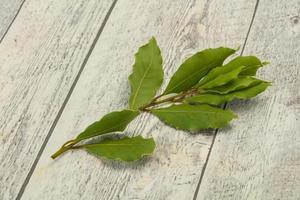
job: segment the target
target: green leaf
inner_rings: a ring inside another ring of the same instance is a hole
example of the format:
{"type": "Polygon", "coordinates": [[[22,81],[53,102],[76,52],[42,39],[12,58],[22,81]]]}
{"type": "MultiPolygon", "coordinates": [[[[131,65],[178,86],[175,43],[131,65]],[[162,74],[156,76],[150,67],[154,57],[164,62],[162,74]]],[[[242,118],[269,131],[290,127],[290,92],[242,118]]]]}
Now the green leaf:
{"type": "Polygon", "coordinates": [[[229,121],[236,117],[234,113],[229,110],[225,110],[207,105],[196,105],[183,104],[179,105],[174,105],[166,108],[156,109],[151,110],[151,112],[158,117],[164,122],[169,125],[178,129],[188,130],[193,132],[205,129],[212,128],[218,128],[223,127],[228,124],[229,121]]]}
{"type": "Polygon", "coordinates": [[[217,67],[213,69],[202,79],[199,82],[196,86],[197,87],[198,87],[201,89],[207,89],[223,85],[237,78],[240,73],[245,67],[246,66],[237,66],[239,67],[234,66],[230,66],[224,65],[226,66],[218,67],[217,67]]]}
{"type": "Polygon", "coordinates": [[[81,140],[86,139],[97,136],[112,132],[114,132],[123,131],[132,120],[139,115],[139,111],[129,110],[124,110],[122,111],[118,111],[110,113],[106,115],[100,120],[95,122],[89,126],[81,133],[77,136],[76,140],[81,140]]]}
{"type": "Polygon", "coordinates": [[[265,90],[269,85],[270,87],[270,83],[266,82],[263,82],[256,85],[240,90],[235,91],[227,94],[223,94],[211,93],[202,94],[192,97],[187,98],[185,101],[187,103],[197,103],[214,105],[218,105],[222,104],[226,102],[229,102],[235,99],[248,99],[254,97],[265,90]]]}
{"type": "Polygon", "coordinates": [[[224,85],[217,87],[212,88],[205,91],[207,91],[222,94],[226,94],[233,91],[240,90],[246,88],[250,86],[253,86],[266,81],[261,80],[250,76],[241,76],[237,78],[224,85]]]}
{"type": "Polygon", "coordinates": [[[225,65],[235,67],[244,66],[247,68],[244,68],[240,75],[244,75],[255,76],[257,71],[259,68],[264,66],[267,62],[264,63],[260,61],[257,57],[253,56],[238,56],[227,64],[225,65]]]}
{"type": "Polygon", "coordinates": [[[140,136],[139,136],[131,138],[127,137],[125,137],[117,140],[107,139],[95,144],[92,144],[84,145],[84,147],[89,153],[102,157],[109,159],[125,161],[128,162],[128,161],[132,161],[140,159],[144,156],[149,155],[154,151],[155,147],[155,143],[153,139],[154,138],[150,138],[146,139],[140,136]]]}
{"type": "Polygon", "coordinates": [[[199,80],[203,77],[212,69],[218,66],[221,66],[225,59],[229,56],[236,52],[234,49],[221,47],[219,48],[211,49],[207,49],[197,53],[192,56],[185,61],[179,68],[172,77],[163,94],[178,93],[184,91],[190,88],[199,82],[199,80]]]}
{"type": "Polygon", "coordinates": [[[131,87],[131,94],[129,102],[131,109],[137,109],[142,106],[148,103],[155,95],[157,91],[160,87],[163,81],[163,77],[162,60],[160,49],[157,45],[155,38],[152,38],[149,43],[139,48],[138,52],[135,55],[135,63],[133,66],[133,73],[129,76],[129,80],[131,87]]]}

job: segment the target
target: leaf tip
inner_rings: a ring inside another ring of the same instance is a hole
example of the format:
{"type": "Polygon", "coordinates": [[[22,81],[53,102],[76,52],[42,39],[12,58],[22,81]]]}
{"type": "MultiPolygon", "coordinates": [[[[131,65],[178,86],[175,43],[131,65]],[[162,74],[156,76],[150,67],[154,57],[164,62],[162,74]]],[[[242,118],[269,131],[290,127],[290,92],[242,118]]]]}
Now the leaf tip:
{"type": "Polygon", "coordinates": [[[233,119],[238,119],[239,117],[237,114],[233,113],[233,119]]]}
{"type": "Polygon", "coordinates": [[[235,51],[236,52],[240,50],[241,46],[242,45],[238,45],[236,49],[234,49],[235,51]]]}
{"type": "Polygon", "coordinates": [[[263,66],[270,64],[270,62],[268,61],[263,61],[262,63],[262,67],[263,66]]]}
{"type": "Polygon", "coordinates": [[[230,109],[225,109],[225,111],[227,111],[231,113],[231,118],[232,116],[231,120],[234,119],[238,119],[239,118],[237,114],[235,113],[230,109]]]}
{"type": "Polygon", "coordinates": [[[273,86],[273,82],[271,81],[267,81],[266,84],[267,82],[267,86],[273,86]]]}
{"type": "Polygon", "coordinates": [[[156,38],[153,36],[152,36],[149,41],[150,42],[152,42],[157,43],[156,38]]]}

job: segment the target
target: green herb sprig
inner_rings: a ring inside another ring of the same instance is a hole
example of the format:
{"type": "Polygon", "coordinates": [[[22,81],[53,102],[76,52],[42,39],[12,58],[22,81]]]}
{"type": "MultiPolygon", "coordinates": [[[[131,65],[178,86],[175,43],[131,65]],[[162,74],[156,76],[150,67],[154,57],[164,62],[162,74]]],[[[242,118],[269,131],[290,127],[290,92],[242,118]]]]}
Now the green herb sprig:
{"type": "Polygon", "coordinates": [[[155,148],[155,143],[153,138],[144,138],[140,136],[117,139],[106,138],[98,142],[81,144],[86,140],[107,134],[124,131],[129,123],[137,117],[141,112],[147,112],[156,116],[166,124],[175,128],[188,131],[194,133],[204,129],[215,128],[220,128],[226,126],[232,119],[238,117],[231,110],[218,107],[235,99],[249,99],[264,91],[271,83],[255,77],[257,70],[267,64],[267,62],[261,62],[256,56],[238,56],[224,65],[223,62],[230,56],[234,54],[237,50],[223,47],[203,50],[190,57],[180,66],[171,79],[163,93],[155,97],[156,94],[163,82],[163,72],[161,52],[154,37],[147,44],[141,47],[135,55],[135,62],[133,66],[133,73],[129,76],[129,80],[131,88],[131,95],[129,101],[129,108],[123,110],[110,113],[100,119],[89,126],[74,139],[66,142],[52,157],[54,159],[66,151],[74,149],[84,149],[92,154],[109,159],[127,161],[132,161],[140,159],[145,155],[151,154],[155,148]]]}

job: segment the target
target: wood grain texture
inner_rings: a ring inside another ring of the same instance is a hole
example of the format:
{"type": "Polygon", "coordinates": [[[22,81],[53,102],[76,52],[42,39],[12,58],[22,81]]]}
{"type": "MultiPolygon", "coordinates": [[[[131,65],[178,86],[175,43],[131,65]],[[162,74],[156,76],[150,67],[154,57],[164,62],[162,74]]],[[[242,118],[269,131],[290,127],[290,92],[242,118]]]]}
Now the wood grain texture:
{"type": "Polygon", "coordinates": [[[48,1],[40,0],[27,0],[23,6],[21,11],[10,30],[2,42],[0,48],[0,147],[0,199],[14,199],[18,193],[31,167],[66,96],[100,27],[107,12],[112,4],[112,0],[100,1],[81,0],[77,1],[69,0],[65,1],[55,0],[48,1]]]}
{"type": "Polygon", "coordinates": [[[272,63],[260,71],[259,75],[264,78],[273,81],[273,86],[265,93],[253,100],[242,102],[231,103],[229,107],[239,114],[239,120],[232,124],[231,128],[223,129],[218,133],[198,195],[198,200],[207,199],[261,199],[265,200],[284,199],[300,199],[300,89],[300,23],[299,12],[300,2],[296,0],[286,1],[275,0],[271,2],[267,1],[261,1],[253,24],[244,54],[254,54],[272,63]]]}
{"type": "Polygon", "coordinates": [[[1,0],[0,5],[0,42],[3,37],[16,16],[24,0],[1,0]]]}
{"type": "Polygon", "coordinates": [[[74,137],[89,124],[110,111],[119,110],[128,105],[129,91],[128,77],[132,70],[132,65],[134,61],[134,54],[140,46],[148,41],[151,36],[155,36],[162,50],[165,74],[168,79],[186,57],[200,49],[222,45],[236,47],[244,42],[254,8],[255,2],[243,1],[224,1],[220,0],[200,1],[155,1],[151,0],[143,1],[135,0],[129,1],[119,0],[94,50],[67,106],[63,113],[24,193],[23,199],[156,199],[189,199],[193,197],[212,138],[211,133],[197,134],[193,135],[167,127],[156,118],[147,114],[141,116],[132,123],[125,132],[128,135],[133,135],[153,136],[158,144],[154,155],[136,163],[126,164],[101,160],[83,151],[75,151],[67,153],[55,161],[51,160],[50,155],[66,141],[74,137]]]}

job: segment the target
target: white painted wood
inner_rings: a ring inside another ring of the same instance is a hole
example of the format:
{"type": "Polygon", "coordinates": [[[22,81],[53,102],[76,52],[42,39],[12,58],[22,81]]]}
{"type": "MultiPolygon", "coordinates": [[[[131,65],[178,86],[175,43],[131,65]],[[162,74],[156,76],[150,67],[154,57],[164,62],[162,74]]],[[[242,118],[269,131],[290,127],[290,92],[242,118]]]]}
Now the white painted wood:
{"type": "Polygon", "coordinates": [[[0,3],[0,40],[4,35],[7,30],[15,17],[20,7],[24,1],[25,0],[1,0],[0,3]]]}
{"type": "Polygon", "coordinates": [[[101,160],[82,151],[69,152],[53,162],[49,156],[62,145],[65,141],[73,138],[90,123],[98,119],[108,112],[121,109],[127,106],[129,94],[129,86],[127,78],[131,72],[135,53],[138,47],[147,42],[152,35],[156,37],[161,48],[164,61],[164,69],[168,79],[185,58],[200,49],[225,45],[236,47],[244,42],[254,8],[255,3],[244,0],[228,1],[216,0],[206,1],[158,1],[148,0],[144,1],[136,0],[129,1],[119,0],[94,50],[66,108],[54,131],[52,136],[23,195],[23,199],[156,199],[191,199],[196,188],[212,137],[206,133],[193,135],[170,128],[160,122],[154,117],[147,115],[142,115],[127,128],[126,135],[141,134],[145,136],[153,136],[157,143],[157,148],[153,156],[139,162],[127,164],[101,160]]]}
{"type": "Polygon", "coordinates": [[[70,0],[63,1],[59,0],[27,0],[23,6],[21,11],[0,46],[0,152],[0,199],[14,199],[18,193],[57,114],[63,102],[96,35],[107,12],[112,4],[112,0],[100,1],[80,0],[76,1],[70,0]]]}
{"type": "Polygon", "coordinates": [[[258,9],[244,54],[253,54],[270,61],[271,64],[260,71],[259,76],[273,81],[273,86],[265,93],[253,100],[242,102],[231,103],[229,107],[239,114],[239,119],[232,124],[231,128],[223,129],[218,133],[200,189],[197,200],[208,199],[236,199],[240,200],[247,199],[259,199],[266,200],[283,199],[300,200],[300,84],[300,23],[299,12],[300,2],[296,0],[285,1],[276,0],[272,1],[260,1],[258,9]]]}

